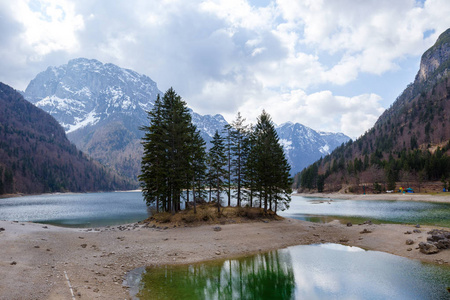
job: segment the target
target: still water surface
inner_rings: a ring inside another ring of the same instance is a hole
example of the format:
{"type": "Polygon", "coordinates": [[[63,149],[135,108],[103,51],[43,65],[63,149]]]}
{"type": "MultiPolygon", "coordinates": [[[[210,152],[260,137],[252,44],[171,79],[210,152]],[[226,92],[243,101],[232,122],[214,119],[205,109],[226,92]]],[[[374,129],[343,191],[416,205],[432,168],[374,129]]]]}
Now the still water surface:
{"type": "Polygon", "coordinates": [[[136,222],[148,218],[147,208],[143,200],[141,192],[129,191],[131,192],[84,193],[82,194],[51,194],[0,199],[0,220],[6,220],[29,221],[72,227],[96,227],[129,223],[136,222]]]}
{"type": "MultiPolygon", "coordinates": [[[[0,199],[0,220],[6,220],[29,221],[75,227],[94,227],[130,223],[142,220],[148,217],[147,208],[140,191],[131,191],[127,192],[92,193],[78,194],[59,194],[17,197],[0,199]]],[[[293,196],[289,209],[278,213],[283,216],[317,222],[327,222],[337,218],[356,222],[369,219],[376,221],[388,223],[400,223],[437,225],[450,227],[450,204],[397,201],[384,201],[342,200],[334,199],[330,201],[319,198],[312,198],[293,196]]]]}
{"type": "Polygon", "coordinates": [[[450,285],[450,268],[426,264],[385,253],[335,244],[323,244],[319,245],[302,245],[242,258],[186,265],[167,266],[136,269],[127,274],[125,284],[131,287],[130,292],[135,299],[356,299],[449,299],[449,294],[446,288],[450,285]]]}
{"type": "Polygon", "coordinates": [[[435,203],[404,201],[390,201],[348,200],[330,199],[293,196],[289,209],[279,213],[282,216],[315,222],[329,222],[336,218],[351,221],[358,222],[370,219],[373,221],[381,223],[396,223],[423,224],[450,227],[450,204],[446,203],[435,203]]]}

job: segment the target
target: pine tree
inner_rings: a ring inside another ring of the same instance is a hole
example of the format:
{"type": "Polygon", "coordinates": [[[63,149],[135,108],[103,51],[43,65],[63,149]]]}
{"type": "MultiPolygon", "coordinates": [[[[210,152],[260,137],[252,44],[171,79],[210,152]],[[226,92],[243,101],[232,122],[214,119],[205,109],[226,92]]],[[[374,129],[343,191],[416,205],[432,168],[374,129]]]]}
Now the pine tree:
{"type": "Polygon", "coordinates": [[[205,192],[206,168],[206,151],[205,142],[201,136],[199,131],[195,131],[193,136],[192,153],[191,165],[192,171],[192,185],[193,193],[194,213],[196,213],[196,206],[197,198],[202,198],[205,192]]]}
{"type": "Polygon", "coordinates": [[[227,171],[225,175],[225,184],[228,202],[228,207],[232,206],[231,205],[231,197],[232,175],[232,170],[231,172],[232,164],[232,127],[228,124],[224,126],[224,141],[226,160],[226,165],[227,171]]]}
{"type": "Polygon", "coordinates": [[[145,133],[142,144],[143,144],[144,152],[141,164],[141,175],[138,177],[141,183],[144,199],[149,206],[155,204],[157,213],[161,209],[166,210],[167,205],[166,201],[167,195],[167,162],[165,134],[163,127],[162,103],[159,95],[158,95],[152,111],[148,112],[148,117],[150,122],[150,126],[144,126],[140,129],[146,132],[145,133]]]}
{"type": "Polygon", "coordinates": [[[223,139],[217,131],[216,131],[212,141],[211,142],[213,146],[210,149],[208,154],[209,174],[209,179],[211,183],[211,186],[215,188],[217,194],[216,197],[218,211],[220,214],[220,203],[221,199],[220,194],[224,187],[224,177],[227,173],[226,168],[226,161],[225,148],[223,139]]]}
{"type": "Polygon", "coordinates": [[[258,157],[257,156],[257,152],[254,148],[256,144],[256,138],[254,128],[252,128],[244,141],[243,146],[243,155],[244,167],[242,180],[242,184],[245,188],[242,194],[243,198],[249,202],[249,206],[253,207],[254,203],[254,199],[257,195],[257,191],[259,190],[257,186],[257,171],[256,166],[258,157]]]}
{"type": "Polygon", "coordinates": [[[279,143],[279,139],[272,121],[269,115],[264,110],[257,121],[254,131],[254,144],[252,147],[252,162],[255,166],[255,173],[256,187],[260,196],[260,207],[264,200],[264,212],[271,208],[277,209],[279,205],[283,205],[283,208],[289,204],[290,200],[291,186],[292,182],[289,175],[290,167],[285,156],[282,146],[279,143]]]}
{"type": "Polygon", "coordinates": [[[196,182],[196,177],[201,178],[200,172],[205,169],[200,166],[200,161],[204,161],[201,148],[205,145],[192,122],[186,104],[171,87],[164,95],[162,99],[158,96],[153,109],[149,114],[150,126],[141,127],[146,132],[143,139],[144,153],[141,167],[142,173],[139,177],[143,191],[144,198],[148,205],[156,202],[157,210],[161,208],[165,211],[177,212],[180,208],[181,195],[182,189],[187,189],[196,182]]]}
{"type": "Polygon", "coordinates": [[[245,119],[242,118],[239,112],[238,113],[236,119],[230,126],[231,130],[230,132],[231,142],[231,155],[232,157],[230,165],[231,167],[230,173],[231,172],[233,176],[233,182],[236,188],[235,191],[235,196],[237,200],[237,206],[240,207],[242,199],[242,186],[243,188],[246,160],[247,156],[245,151],[248,144],[248,126],[244,125],[245,119]]]}

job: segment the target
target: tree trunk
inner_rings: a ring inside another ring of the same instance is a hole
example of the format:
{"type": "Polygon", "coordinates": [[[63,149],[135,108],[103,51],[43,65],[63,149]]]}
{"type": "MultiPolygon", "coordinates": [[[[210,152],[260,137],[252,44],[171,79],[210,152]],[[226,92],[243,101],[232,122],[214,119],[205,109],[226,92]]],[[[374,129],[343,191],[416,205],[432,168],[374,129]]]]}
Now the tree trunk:
{"type": "Polygon", "coordinates": [[[268,204],[267,193],[264,193],[264,212],[267,213],[267,206],[268,204]]]}
{"type": "Polygon", "coordinates": [[[220,180],[218,176],[217,179],[217,187],[216,185],[217,191],[217,201],[218,213],[220,213],[220,180]]]}
{"type": "Polygon", "coordinates": [[[195,177],[193,177],[193,198],[194,210],[194,214],[196,214],[196,204],[195,189],[195,177]]]}

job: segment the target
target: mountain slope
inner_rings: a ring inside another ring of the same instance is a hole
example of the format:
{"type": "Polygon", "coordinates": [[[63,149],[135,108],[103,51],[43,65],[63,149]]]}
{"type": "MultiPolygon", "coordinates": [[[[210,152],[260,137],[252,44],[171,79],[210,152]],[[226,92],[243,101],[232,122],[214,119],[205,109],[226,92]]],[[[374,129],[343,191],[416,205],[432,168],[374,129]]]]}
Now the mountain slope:
{"type": "Polygon", "coordinates": [[[297,184],[309,182],[308,188],[317,186],[313,181],[318,179],[319,174],[326,177],[324,189],[335,190],[345,186],[352,186],[352,190],[361,190],[362,186],[374,186],[377,190],[381,190],[380,184],[387,189],[392,189],[399,185],[412,185],[419,189],[424,181],[443,181],[439,186],[440,190],[450,175],[450,161],[448,157],[450,146],[450,80],[449,76],[450,60],[450,29],[440,35],[435,44],[423,54],[419,70],[413,83],[409,85],[396,100],[391,107],[384,112],[377,121],[372,129],[354,142],[338,148],[330,155],[310,166],[308,172],[298,175],[296,179],[297,184]]]}
{"type": "Polygon", "coordinates": [[[132,188],[131,184],[98,164],[90,160],[80,151],[68,141],[64,131],[55,119],[45,112],[26,101],[17,91],[0,82],[0,194],[11,193],[35,193],[71,191],[76,192],[125,189],[132,188]]]}

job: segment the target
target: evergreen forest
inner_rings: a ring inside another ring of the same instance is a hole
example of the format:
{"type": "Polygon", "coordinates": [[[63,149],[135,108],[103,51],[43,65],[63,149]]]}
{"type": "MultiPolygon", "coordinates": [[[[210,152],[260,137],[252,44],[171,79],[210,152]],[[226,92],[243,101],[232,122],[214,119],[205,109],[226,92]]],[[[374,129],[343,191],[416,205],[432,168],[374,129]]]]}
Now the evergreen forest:
{"type": "Polygon", "coordinates": [[[157,212],[176,212],[180,210],[182,201],[192,204],[195,213],[197,202],[215,202],[219,213],[223,202],[230,206],[233,196],[238,207],[262,207],[265,212],[281,210],[289,207],[292,181],[289,174],[290,168],[270,116],[264,110],[258,118],[255,126],[245,125],[245,120],[239,113],[234,121],[220,132],[216,131],[209,150],[198,129],[193,125],[186,103],[171,87],[163,95],[158,97],[152,110],[148,112],[149,124],[141,127],[145,134],[142,141],[144,150],[139,178],[144,198],[148,206],[154,206],[157,212]],[[189,199],[189,191],[192,191],[193,199],[189,199]]]}

